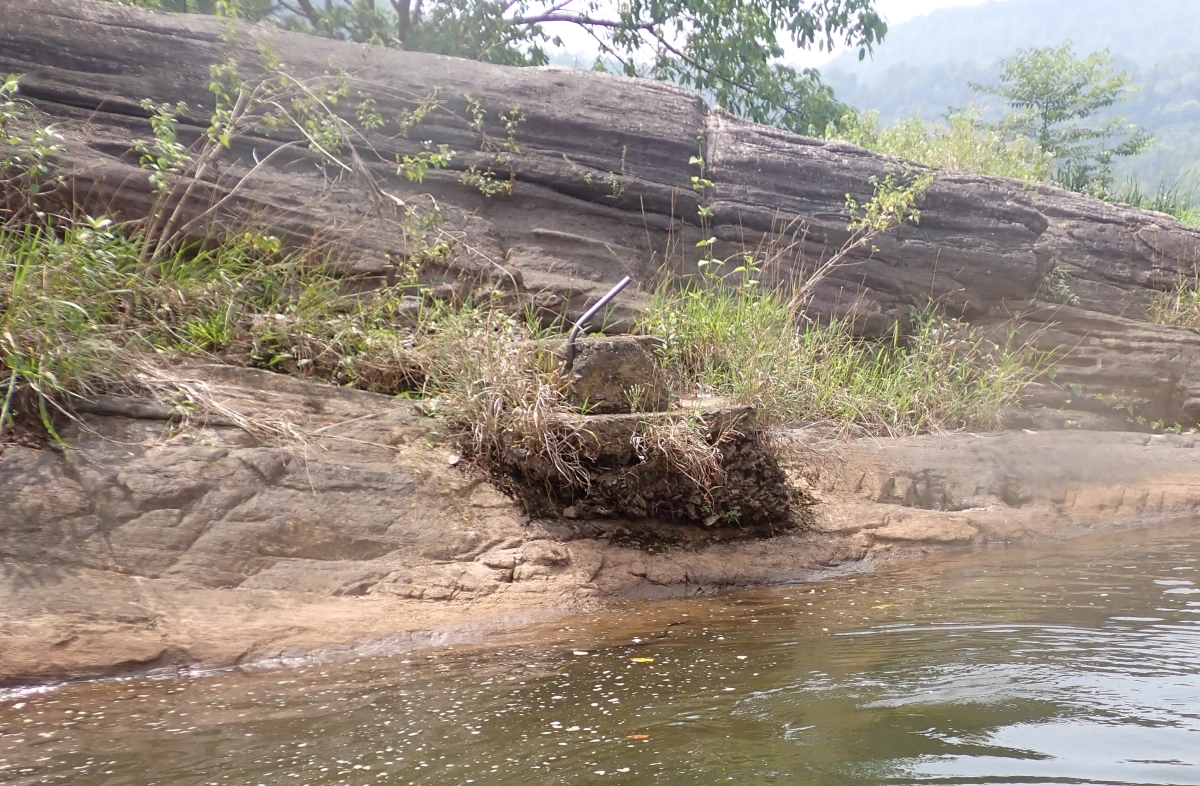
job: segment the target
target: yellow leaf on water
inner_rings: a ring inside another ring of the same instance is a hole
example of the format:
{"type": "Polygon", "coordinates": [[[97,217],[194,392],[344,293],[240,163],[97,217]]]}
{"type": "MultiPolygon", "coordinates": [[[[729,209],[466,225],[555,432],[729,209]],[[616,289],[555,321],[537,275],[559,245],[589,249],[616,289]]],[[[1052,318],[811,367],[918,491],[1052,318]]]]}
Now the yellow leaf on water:
{"type": "Polygon", "coordinates": [[[654,658],[639,657],[635,657],[630,659],[632,662],[641,663],[650,663],[654,662],[654,658]]]}

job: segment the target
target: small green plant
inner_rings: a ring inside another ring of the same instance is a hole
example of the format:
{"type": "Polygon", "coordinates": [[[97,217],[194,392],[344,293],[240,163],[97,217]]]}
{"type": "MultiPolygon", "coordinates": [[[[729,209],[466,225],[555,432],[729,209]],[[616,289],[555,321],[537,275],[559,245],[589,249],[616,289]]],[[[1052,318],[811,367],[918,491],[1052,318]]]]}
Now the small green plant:
{"type": "Polygon", "coordinates": [[[453,155],[448,146],[440,145],[434,150],[423,150],[414,156],[404,155],[399,158],[398,174],[403,174],[408,180],[419,184],[423,182],[425,176],[429,169],[442,169],[449,165],[453,155]]]}
{"type": "Polygon", "coordinates": [[[625,393],[629,407],[629,411],[633,413],[639,413],[647,411],[647,387],[644,385],[634,385],[627,389],[625,393]]]}
{"type": "MultiPolygon", "coordinates": [[[[262,121],[268,129],[293,128],[302,134],[310,150],[318,154],[322,166],[345,167],[338,158],[349,150],[358,134],[356,130],[335,111],[342,100],[349,96],[350,90],[348,77],[335,63],[319,79],[299,80],[279,70],[258,86],[264,88],[261,105],[265,111],[262,121]]],[[[255,86],[243,85],[239,89],[253,91],[255,86]]]]}
{"type": "Polygon", "coordinates": [[[180,102],[173,106],[169,104],[157,104],[147,99],[140,104],[150,115],[150,121],[153,135],[151,139],[135,141],[134,148],[141,156],[139,163],[142,169],[148,172],[151,185],[156,194],[169,194],[175,186],[178,178],[192,163],[187,147],[179,142],[177,132],[178,116],[187,112],[187,104],[180,102]]]}
{"type": "Polygon", "coordinates": [[[223,348],[233,340],[234,332],[230,321],[231,313],[229,309],[224,313],[212,313],[205,316],[192,319],[182,324],[179,330],[185,339],[185,347],[197,349],[203,351],[214,351],[223,348]]]}
{"type": "MultiPolygon", "coordinates": [[[[626,186],[623,178],[628,174],[626,162],[627,154],[627,146],[623,146],[620,165],[620,173],[609,171],[605,176],[604,181],[608,188],[608,197],[615,200],[625,193],[626,186]]],[[[592,187],[595,181],[595,172],[577,164],[565,152],[562,156],[565,163],[575,171],[587,186],[592,187]]]]}
{"type": "Polygon", "coordinates": [[[835,320],[821,325],[803,318],[803,295],[779,291],[759,291],[730,285],[702,286],[697,282],[678,290],[663,286],[656,293],[641,329],[666,339],[661,361],[681,390],[698,391],[755,406],[764,420],[780,423],[828,421],[877,433],[898,434],[997,426],[1004,410],[1018,401],[1024,386],[1043,370],[1047,361],[1011,335],[994,339],[939,315],[931,308],[914,313],[907,334],[898,325],[891,334],[875,341],[856,337],[851,322],[835,320]]]}
{"type": "Polygon", "coordinates": [[[377,103],[374,98],[366,97],[360,101],[356,109],[356,116],[360,127],[365,131],[375,131],[384,128],[385,124],[383,117],[379,113],[377,109],[377,103]]]}
{"type": "Polygon", "coordinates": [[[1189,226],[1200,227],[1200,207],[1197,203],[1197,191],[1195,185],[1187,187],[1182,179],[1171,181],[1164,179],[1159,182],[1156,190],[1152,193],[1145,192],[1137,182],[1127,183],[1110,196],[1110,201],[1126,204],[1144,209],[1165,213],[1176,218],[1182,223],[1189,226]]]}
{"type": "Polygon", "coordinates": [[[408,137],[412,130],[423,122],[432,113],[438,110],[445,110],[444,106],[438,101],[439,89],[435,86],[429,93],[417,100],[413,108],[402,110],[397,116],[396,121],[400,136],[408,137]]]}
{"type": "Polygon", "coordinates": [[[881,182],[876,175],[869,178],[873,188],[872,199],[861,205],[852,195],[846,195],[846,206],[851,216],[850,231],[859,237],[870,238],[906,223],[918,224],[920,219],[920,205],[934,178],[932,170],[916,171],[909,169],[903,176],[904,183],[893,172],[889,172],[881,182]]]}
{"type": "Polygon", "coordinates": [[[1055,263],[1047,271],[1038,290],[1038,296],[1046,301],[1063,305],[1076,306],[1080,304],[1080,298],[1071,290],[1072,278],[1069,272],[1055,263]]]}
{"type": "MultiPolygon", "coordinates": [[[[920,219],[920,204],[933,179],[932,171],[910,171],[873,180],[873,197],[863,203],[847,195],[850,235],[842,248],[791,289],[759,287],[762,271],[783,263],[805,245],[804,225],[777,228],[773,238],[739,254],[738,281],[731,282],[712,272],[726,263],[708,254],[699,275],[678,287],[668,280],[660,285],[641,325],[642,331],[665,338],[661,359],[680,391],[714,395],[755,406],[763,419],[781,424],[823,419],[887,434],[997,425],[1003,410],[1017,400],[1025,384],[1041,372],[1045,362],[1011,336],[994,340],[926,309],[913,314],[911,329],[873,341],[857,338],[851,322],[835,320],[820,325],[804,317],[804,307],[821,278],[870,246],[881,233],[920,219]]],[[[692,183],[702,187],[703,171],[692,183]]]]}
{"type": "Polygon", "coordinates": [[[485,197],[508,196],[512,194],[515,187],[515,180],[511,178],[506,180],[501,179],[489,168],[481,168],[475,165],[470,165],[460,178],[461,183],[469,188],[477,191],[485,197]]]}
{"type": "Polygon", "coordinates": [[[0,405],[5,413],[0,434],[18,420],[41,422],[46,433],[54,433],[55,422],[69,418],[74,400],[99,393],[137,388],[134,371],[147,364],[200,352],[216,354],[223,362],[256,366],[389,394],[415,388],[421,379],[421,359],[401,327],[410,324],[397,307],[403,296],[417,290],[412,280],[347,300],[338,277],[315,251],[283,252],[277,239],[247,231],[212,238],[206,246],[182,246],[155,264],[156,275],[147,275],[140,237],[123,235],[108,219],[97,216],[57,232],[39,227],[0,231],[0,405]]]}
{"type": "Polygon", "coordinates": [[[10,74],[0,82],[0,193],[0,226],[29,218],[44,219],[42,199],[63,181],[54,158],[61,152],[63,139],[53,126],[43,125],[30,115],[30,105],[19,96],[19,77],[10,74]]]}
{"type": "MultiPolygon", "coordinates": [[[[1143,414],[1135,404],[1124,401],[1113,395],[1107,395],[1098,392],[1091,397],[1100,403],[1105,405],[1115,413],[1124,415],[1127,423],[1156,432],[1180,434],[1185,433],[1183,425],[1177,422],[1168,425],[1164,417],[1152,420],[1143,414]]],[[[1187,429],[1186,433],[1196,433],[1197,429],[1187,429]]]]}
{"type": "Polygon", "coordinates": [[[517,141],[518,127],[526,119],[519,107],[514,105],[508,112],[498,114],[498,119],[505,128],[505,136],[502,142],[497,142],[488,135],[486,127],[487,112],[476,98],[466,95],[469,124],[480,139],[480,151],[489,158],[485,165],[470,165],[462,175],[461,182],[468,187],[477,190],[486,197],[507,196],[513,193],[517,179],[512,158],[523,153],[517,141]],[[506,176],[497,174],[496,169],[507,169],[506,176]]]}
{"type": "Polygon", "coordinates": [[[607,183],[609,187],[609,196],[614,199],[619,198],[625,191],[626,187],[623,178],[628,174],[627,169],[627,157],[628,149],[626,145],[623,145],[620,161],[620,173],[609,171],[607,177],[607,183]]]}
{"type": "Polygon", "coordinates": [[[714,215],[713,205],[715,204],[715,185],[707,176],[707,164],[704,157],[705,136],[702,130],[697,137],[698,153],[689,159],[689,165],[697,167],[699,174],[691,176],[691,188],[699,195],[701,202],[697,209],[697,216],[703,237],[696,243],[696,247],[703,249],[703,257],[698,263],[702,272],[714,273],[710,268],[720,264],[714,253],[717,238],[711,234],[714,215]]]}
{"type": "MultiPolygon", "coordinates": [[[[152,133],[134,146],[157,201],[144,221],[118,228],[106,217],[66,220],[52,232],[36,229],[6,205],[0,226],[0,360],[0,433],[33,412],[50,434],[57,418],[69,418],[74,398],[131,385],[129,370],[143,362],[197,352],[214,353],[224,360],[391,393],[407,392],[425,378],[423,354],[410,331],[413,314],[400,306],[420,265],[445,257],[453,248],[436,206],[417,207],[418,198],[398,199],[380,189],[361,158],[374,150],[362,133],[380,129],[383,118],[370,98],[352,109],[357,125],[338,114],[337,107],[350,93],[351,81],[335,63],[322,77],[301,81],[286,74],[268,48],[260,46],[257,67],[244,70],[232,53],[209,69],[214,106],[208,127],[186,140],[179,121],[192,110],[188,106],[144,103],[152,133]],[[246,227],[235,231],[223,228],[240,219],[224,212],[241,188],[270,158],[297,145],[308,145],[323,165],[353,176],[399,224],[409,242],[405,260],[398,264],[397,284],[367,295],[347,296],[317,251],[283,247],[280,239],[246,227]],[[287,128],[300,137],[282,144],[233,182],[221,182],[218,163],[237,136],[275,132],[287,128]],[[213,180],[224,185],[224,196],[199,204],[213,180]],[[249,69],[263,74],[251,82],[241,76],[249,69]]],[[[26,187],[18,206],[28,210],[47,173],[58,148],[44,143],[57,137],[31,120],[12,77],[0,88],[0,171],[6,187],[19,181],[26,187]]],[[[521,152],[515,135],[523,117],[516,107],[499,115],[505,137],[494,143],[485,132],[482,106],[470,101],[470,119],[492,164],[506,163],[521,152]]],[[[445,168],[455,153],[444,146],[400,156],[395,165],[411,182],[421,183],[431,169],[445,168]]],[[[396,119],[403,133],[441,107],[434,91],[396,119]]],[[[511,191],[513,176],[500,182],[490,169],[469,171],[485,194],[511,191]]],[[[222,39],[237,44],[238,29],[227,27],[222,39]]]]}
{"type": "MultiPolygon", "coordinates": [[[[446,238],[427,241],[428,217],[440,215],[436,209],[422,210],[417,199],[402,200],[381,188],[365,162],[373,155],[379,158],[364,133],[380,130],[385,123],[373,99],[363,98],[354,109],[355,123],[339,115],[339,106],[350,94],[352,80],[335,61],[322,76],[303,80],[288,75],[269,48],[260,43],[255,68],[262,75],[251,81],[242,77],[244,69],[234,53],[239,51],[238,29],[230,27],[222,37],[230,45],[229,54],[210,68],[210,89],[215,101],[208,127],[189,144],[180,139],[177,120],[190,108],[144,103],[150,118],[152,135],[135,146],[157,199],[139,236],[143,243],[143,259],[155,264],[223,220],[241,188],[271,159],[301,144],[316,152],[320,168],[337,171],[363,187],[381,215],[396,218],[407,234],[414,226],[418,236],[410,238],[417,249],[410,259],[425,260],[446,254],[446,238]],[[232,183],[217,177],[225,193],[218,199],[199,204],[201,195],[212,192],[207,184],[235,137],[251,134],[270,134],[286,130],[300,137],[281,144],[232,183]]],[[[412,182],[421,183],[429,170],[447,167],[454,154],[445,146],[396,157],[396,169],[412,182]]],[[[396,119],[402,133],[439,107],[434,96],[416,99],[413,111],[396,119]]]]}

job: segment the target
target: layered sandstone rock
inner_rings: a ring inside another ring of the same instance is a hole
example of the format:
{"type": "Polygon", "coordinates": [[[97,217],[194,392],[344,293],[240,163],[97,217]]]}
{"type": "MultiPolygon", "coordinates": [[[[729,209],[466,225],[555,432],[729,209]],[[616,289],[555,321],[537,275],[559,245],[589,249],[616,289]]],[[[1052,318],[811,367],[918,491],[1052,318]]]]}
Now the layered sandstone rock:
{"type": "MultiPolygon", "coordinates": [[[[816,265],[840,248],[847,235],[847,194],[862,202],[872,197],[872,180],[913,166],[842,143],[808,139],[739,120],[672,86],[566,68],[516,69],[243,27],[233,49],[248,77],[254,74],[260,44],[280,55],[287,74],[313,79],[334,69],[343,74],[350,96],[339,109],[352,120],[358,103],[369,98],[389,126],[362,136],[380,155],[363,158],[379,189],[411,204],[432,195],[443,214],[442,237],[452,240],[452,254],[425,268],[426,277],[458,287],[501,291],[524,306],[575,315],[625,273],[647,287],[663,270],[694,271],[698,195],[692,190],[690,157],[702,152],[712,181],[718,256],[765,244],[778,250],[772,272],[783,278],[816,265]],[[484,132],[493,142],[507,138],[501,115],[516,108],[523,117],[513,133],[520,152],[506,155],[501,175],[512,178],[512,193],[487,197],[459,182],[464,170],[495,165],[495,155],[466,121],[468,96],[488,113],[484,132]],[[425,142],[455,151],[448,170],[431,170],[419,185],[396,171],[396,156],[417,154],[425,142]],[[404,139],[391,119],[434,93],[449,112],[433,113],[404,139]]],[[[1200,378],[1192,350],[1195,332],[1140,326],[1153,292],[1200,273],[1200,233],[1166,215],[1117,206],[1045,186],[952,172],[937,172],[917,225],[896,229],[824,280],[811,302],[814,314],[857,313],[861,329],[878,333],[933,296],[948,312],[985,326],[1024,320],[1044,278],[1055,267],[1067,273],[1079,307],[1053,312],[1054,339],[1078,358],[1063,363],[1059,382],[1149,408],[1147,419],[1197,424],[1200,378]]],[[[184,137],[208,123],[209,67],[231,52],[222,23],[212,18],[161,14],[89,0],[8,0],[0,20],[0,71],[23,74],[22,89],[66,136],[70,193],[93,210],[140,218],[153,200],[130,146],[150,131],[140,101],[187,102],[184,137]]],[[[301,145],[266,161],[229,201],[231,209],[301,243],[317,235],[341,248],[340,265],[350,274],[387,278],[414,248],[397,219],[361,189],[361,178],[330,177],[301,145]]],[[[239,137],[195,211],[224,194],[250,166],[296,137],[283,134],[239,137]]],[[[630,287],[618,302],[627,315],[645,302],[645,293],[630,287]]]]}

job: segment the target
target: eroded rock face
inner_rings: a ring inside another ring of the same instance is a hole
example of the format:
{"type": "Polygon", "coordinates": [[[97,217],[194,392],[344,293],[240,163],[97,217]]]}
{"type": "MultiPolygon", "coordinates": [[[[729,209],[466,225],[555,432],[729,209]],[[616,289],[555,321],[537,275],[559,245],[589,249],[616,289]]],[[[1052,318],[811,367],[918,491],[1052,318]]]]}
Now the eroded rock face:
{"type": "Polygon", "coordinates": [[[236,429],[193,426],[180,435],[160,420],[91,416],[87,430],[68,431],[72,451],[34,450],[14,445],[0,446],[0,680],[118,671],[146,664],[229,662],[342,642],[404,634],[481,618],[411,605],[422,599],[501,604],[507,614],[585,598],[566,561],[548,563],[533,544],[547,535],[532,532],[517,506],[476,473],[449,465],[445,448],[430,447],[429,426],[391,398],[321,386],[262,372],[214,368],[190,370],[191,377],[257,423],[288,422],[313,434],[307,445],[271,446],[236,429]]]}
{"type": "MultiPolygon", "coordinates": [[[[435,438],[434,424],[419,417],[406,401],[250,369],[206,366],[173,369],[172,374],[266,430],[256,437],[233,427],[197,423],[168,425],[159,406],[125,407],[139,417],[85,416],[87,428],[65,430],[71,451],[0,446],[0,686],[11,680],[104,673],[182,663],[230,663],[364,640],[388,640],[395,648],[443,640],[447,627],[467,636],[517,615],[582,603],[641,584],[627,568],[636,550],[603,551],[588,545],[612,526],[650,532],[657,543],[701,543],[708,529],[660,522],[576,523],[538,521],[435,438]],[[304,439],[279,446],[270,437],[284,422],[304,439]]],[[[749,492],[747,472],[762,456],[737,453],[729,458],[731,485],[718,493],[718,503],[749,492]]],[[[656,466],[644,490],[661,494],[661,513],[691,493],[656,466]]],[[[745,510],[746,526],[758,519],[759,505],[772,505],[777,489],[767,487],[745,510]]],[[[633,460],[629,438],[636,416],[603,416],[622,422],[621,456],[633,460]]],[[[825,556],[840,543],[812,546],[825,556]]],[[[633,515],[626,510],[609,510],[608,516],[633,515]]],[[[734,527],[732,538],[753,533],[734,527]]],[[[777,468],[772,483],[787,482],[777,468]]]]}
{"type": "MultiPolygon", "coordinates": [[[[747,247],[768,249],[774,274],[785,280],[829,257],[847,239],[847,194],[862,203],[872,197],[873,181],[906,165],[847,144],[808,139],[739,120],[670,85],[563,68],[514,69],[443,57],[354,45],[260,28],[242,28],[239,57],[248,76],[255,72],[259,42],[282,54],[289,74],[308,79],[327,72],[331,58],[342,64],[353,96],[375,100],[380,115],[390,119],[436,89],[447,107],[462,117],[468,93],[489,113],[485,133],[499,140],[507,133],[498,115],[518,105],[525,118],[515,132],[522,152],[508,158],[513,194],[488,198],[459,182],[465,169],[492,164],[471,127],[436,112],[407,140],[392,128],[363,132],[383,160],[367,164],[380,187],[401,200],[436,199],[455,250],[423,271],[431,282],[453,282],[457,293],[500,294],[513,308],[576,316],[625,273],[644,286],[630,288],[618,299],[615,318],[624,320],[641,308],[663,265],[675,272],[696,272],[697,196],[689,186],[699,133],[714,193],[716,255],[738,257],[747,247]],[[418,152],[425,140],[457,152],[448,170],[431,170],[421,184],[409,183],[389,161],[418,152]]],[[[1082,341],[1080,366],[1120,367],[1118,385],[1134,401],[1162,402],[1150,418],[1195,425],[1197,388],[1191,355],[1172,348],[1195,334],[1171,328],[1152,332],[1094,328],[1101,314],[1141,322],[1152,293],[1200,273],[1200,233],[1165,215],[1113,205],[1053,188],[953,172],[938,172],[923,205],[920,223],[892,231],[822,281],[810,305],[813,315],[854,314],[864,333],[885,332],[906,309],[934,298],[952,314],[986,327],[1023,321],[1046,275],[1055,267],[1067,273],[1080,306],[1054,314],[1067,351],[1082,341]]],[[[123,5],[79,0],[7,0],[0,22],[0,71],[24,74],[22,88],[65,134],[69,190],[94,211],[141,218],[154,198],[130,148],[150,131],[139,101],[187,102],[193,109],[180,132],[187,139],[208,121],[208,68],[225,55],[221,23],[211,18],[156,14],[123,5]]],[[[302,146],[273,157],[229,199],[233,213],[269,220],[271,230],[300,243],[318,235],[342,249],[340,265],[346,273],[386,279],[415,248],[398,220],[347,181],[330,182],[302,146]]],[[[193,212],[226,195],[249,166],[291,139],[257,136],[235,140],[218,181],[204,184],[193,212]]],[[[1114,393],[1113,373],[1078,373],[1073,378],[1089,395],[1114,393]]],[[[353,101],[342,108],[353,119],[353,101]]]]}
{"type": "Polygon", "coordinates": [[[1088,410],[1099,415],[1112,415],[1121,406],[1130,418],[1121,418],[1122,428],[1137,428],[1138,417],[1143,425],[1157,420],[1168,428],[1177,423],[1187,429],[1200,423],[1200,331],[1146,323],[1133,319],[1070,307],[1042,304],[1024,309],[1021,319],[1021,333],[1043,351],[1054,352],[1055,384],[1045,386],[1036,397],[1045,406],[1088,410]]]}

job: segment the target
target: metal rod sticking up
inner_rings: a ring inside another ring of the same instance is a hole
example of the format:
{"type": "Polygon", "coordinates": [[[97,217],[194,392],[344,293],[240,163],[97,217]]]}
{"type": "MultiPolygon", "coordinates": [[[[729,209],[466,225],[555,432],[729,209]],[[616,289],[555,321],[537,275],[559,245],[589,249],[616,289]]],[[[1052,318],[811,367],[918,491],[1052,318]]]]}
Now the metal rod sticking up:
{"type": "Polygon", "coordinates": [[[576,351],[576,341],[579,335],[584,329],[585,324],[623,290],[633,279],[629,276],[625,276],[590,308],[585,312],[572,328],[568,338],[564,368],[566,372],[570,372],[574,363],[576,351]]]}

